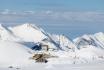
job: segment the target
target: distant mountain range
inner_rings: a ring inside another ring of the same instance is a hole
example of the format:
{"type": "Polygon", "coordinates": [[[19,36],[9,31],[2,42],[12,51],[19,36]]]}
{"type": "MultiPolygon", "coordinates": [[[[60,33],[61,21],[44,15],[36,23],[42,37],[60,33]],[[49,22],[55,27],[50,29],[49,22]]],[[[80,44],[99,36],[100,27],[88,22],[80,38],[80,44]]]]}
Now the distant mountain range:
{"type": "Polygon", "coordinates": [[[92,35],[87,35],[89,34],[84,35],[73,40],[72,40],[64,35],[60,35],[52,34],[46,32],[41,28],[40,27],[33,24],[25,23],[26,24],[19,25],[12,27],[5,27],[2,25],[0,25],[0,53],[1,51],[0,55],[4,55],[1,57],[0,58],[0,63],[3,62],[5,64],[4,62],[11,64],[11,62],[18,64],[18,62],[21,62],[24,64],[25,63],[21,61],[25,60],[23,59],[26,58],[26,63],[31,62],[28,59],[33,56],[31,55],[35,53],[33,52],[37,52],[37,50],[35,49],[36,50],[31,49],[35,46],[35,47],[39,47],[35,45],[37,45],[41,44],[43,49],[38,50],[39,53],[40,52],[44,51],[44,47],[44,46],[48,47],[47,53],[51,53],[50,54],[60,57],[55,59],[57,61],[51,60],[49,60],[53,62],[51,63],[59,62],[59,63],[64,61],[64,62],[72,64],[75,63],[86,63],[97,60],[103,60],[104,58],[104,33],[102,32],[97,33],[92,35]],[[19,59],[17,63],[16,59],[16,56],[14,55],[18,55],[17,57],[21,60],[19,61],[19,59]],[[6,60],[6,58],[8,58],[7,62],[6,60]],[[22,58],[22,55],[23,55],[24,58],[22,58]],[[12,57],[14,59],[11,59],[12,57]],[[20,51],[21,53],[19,53],[20,51]],[[18,54],[22,54],[20,55],[18,54]],[[10,56],[11,58],[9,58],[10,56]],[[4,57],[5,59],[3,59],[4,57]]]}
{"type": "Polygon", "coordinates": [[[46,32],[41,28],[33,24],[25,23],[27,24],[24,24],[12,27],[5,27],[2,25],[0,25],[0,39],[2,40],[6,40],[20,42],[32,42],[34,43],[43,42],[46,44],[51,46],[51,48],[58,49],[62,50],[67,51],[71,49],[76,49],[74,48],[80,49],[84,47],[85,46],[91,45],[97,47],[97,48],[101,48],[104,49],[104,33],[102,32],[97,33],[93,35],[84,35],[73,40],[70,39],[64,35],[60,35],[52,34],[46,32]],[[47,43],[44,42],[46,42],[47,40],[47,43]]]}

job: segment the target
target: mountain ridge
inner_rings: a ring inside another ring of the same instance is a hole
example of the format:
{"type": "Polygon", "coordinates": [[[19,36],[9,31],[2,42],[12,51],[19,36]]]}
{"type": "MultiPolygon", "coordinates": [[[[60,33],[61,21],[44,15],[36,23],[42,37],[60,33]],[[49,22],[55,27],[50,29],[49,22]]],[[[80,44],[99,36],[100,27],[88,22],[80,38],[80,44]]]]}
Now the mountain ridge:
{"type": "Polygon", "coordinates": [[[9,40],[9,41],[14,39],[15,41],[19,42],[20,40],[24,42],[35,42],[33,43],[43,42],[43,40],[47,40],[48,42],[48,46],[50,42],[50,47],[51,45],[52,44],[57,47],[57,49],[65,51],[67,51],[71,49],[74,49],[75,51],[75,48],[80,49],[80,46],[91,45],[96,47],[101,48],[103,49],[104,47],[104,43],[103,45],[104,41],[104,33],[101,32],[93,34],[86,34],[82,36],[76,38],[72,40],[71,40],[67,37],[65,35],[61,35],[51,34],[46,32],[40,27],[35,25],[35,24],[26,23],[24,24],[12,27],[4,27],[1,23],[0,26],[0,38],[4,39],[5,40],[9,40]]]}

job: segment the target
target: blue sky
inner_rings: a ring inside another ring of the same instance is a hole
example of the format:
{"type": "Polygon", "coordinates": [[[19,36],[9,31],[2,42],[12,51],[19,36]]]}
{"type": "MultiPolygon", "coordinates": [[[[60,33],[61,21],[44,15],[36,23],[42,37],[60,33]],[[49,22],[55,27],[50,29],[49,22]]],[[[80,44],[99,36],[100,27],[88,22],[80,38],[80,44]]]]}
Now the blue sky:
{"type": "Polygon", "coordinates": [[[98,32],[104,32],[104,0],[0,0],[0,23],[4,24],[5,25],[14,25],[21,24],[27,22],[31,23],[35,23],[35,24],[40,26],[48,32],[53,33],[60,34],[64,34],[69,37],[74,38],[78,36],[80,36],[84,34],[92,34],[98,32]]]}
{"type": "Polygon", "coordinates": [[[75,10],[76,12],[76,10],[80,11],[84,11],[89,10],[87,11],[91,10],[89,11],[93,10],[95,11],[99,10],[97,11],[102,10],[100,11],[104,10],[104,0],[0,0],[0,9],[5,9],[20,10],[72,10],[70,11],[75,10]]]}

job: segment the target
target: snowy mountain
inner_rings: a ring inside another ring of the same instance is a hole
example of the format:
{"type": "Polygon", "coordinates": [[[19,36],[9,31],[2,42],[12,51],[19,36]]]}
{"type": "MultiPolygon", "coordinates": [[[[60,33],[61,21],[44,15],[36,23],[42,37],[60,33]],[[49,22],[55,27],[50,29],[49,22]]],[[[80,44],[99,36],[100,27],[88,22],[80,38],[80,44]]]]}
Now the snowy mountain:
{"type": "Polygon", "coordinates": [[[51,34],[46,32],[41,28],[33,24],[25,23],[27,24],[24,24],[12,27],[5,27],[1,25],[0,26],[0,39],[3,40],[12,41],[19,42],[23,42],[21,43],[25,42],[29,42],[38,43],[38,42],[43,43],[50,46],[52,48],[62,50],[67,51],[71,49],[71,50],[76,48],[77,47],[79,49],[85,46],[90,45],[101,48],[103,48],[104,44],[103,45],[104,41],[104,33],[100,32],[101,33],[97,33],[93,35],[84,35],[81,37],[79,37],[73,40],[73,41],[69,39],[69,38],[64,35],[59,35],[51,34]]]}
{"type": "Polygon", "coordinates": [[[100,46],[96,40],[96,38],[95,38],[91,35],[84,35],[84,36],[76,38],[77,39],[74,39],[75,44],[76,44],[78,49],[85,48],[84,46],[93,45],[91,46],[99,47],[100,46]]]}
{"type": "Polygon", "coordinates": [[[42,33],[42,29],[37,27],[38,26],[34,26],[36,25],[25,23],[27,24],[20,25],[10,28],[10,29],[13,33],[14,35],[20,38],[25,41],[30,42],[39,42],[47,37],[42,33]]]}
{"type": "Polygon", "coordinates": [[[75,46],[73,42],[71,41],[73,40],[69,40],[69,38],[64,35],[58,35],[52,34],[51,37],[57,44],[59,44],[60,49],[65,51],[74,50],[75,46]]]}
{"type": "Polygon", "coordinates": [[[35,45],[37,45],[37,43],[42,45],[43,48],[45,46],[49,48],[49,50],[47,51],[45,51],[45,53],[48,53],[52,55],[57,56],[56,58],[51,58],[49,59],[49,63],[53,64],[54,63],[66,63],[73,64],[84,63],[88,63],[94,61],[103,61],[104,59],[104,33],[102,33],[102,32],[91,35],[86,34],[73,40],[72,40],[64,35],[60,35],[52,34],[46,32],[41,28],[33,24],[25,23],[27,24],[24,24],[12,27],[5,27],[2,25],[0,25],[0,67],[1,65],[3,66],[8,65],[6,66],[14,65],[12,66],[21,65],[27,65],[32,63],[33,65],[35,62],[35,61],[28,59],[34,55],[32,54],[39,52],[43,52],[43,49],[37,51],[35,50],[29,49],[35,45]]]}
{"type": "Polygon", "coordinates": [[[0,39],[3,40],[9,41],[13,41],[21,43],[25,43],[26,45],[26,41],[28,43],[30,43],[28,42],[33,43],[32,46],[37,43],[39,43],[39,42],[44,44],[45,45],[51,46],[49,47],[54,49],[66,51],[72,50],[70,51],[75,50],[75,48],[79,49],[88,47],[88,45],[91,45],[98,48],[103,48],[104,46],[104,33],[100,32],[93,35],[87,35],[89,34],[85,35],[81,36],[83,37],[79,37],[73,40],[73,41],[64,35],[59,35],[51,34],[46,32],[41,28],[33,24],[25,23],[27,24],[24,24],[12,27],[5,27],[2,25],[0,25],[0,39]]]}
{"type": "Polygon", "coordinates": [[[3,25],[0,24],[0,40],[4,40],[13,41],[20,41],[20,39],[14,35],[13,34],[8,28],[3,26],[3,25]]]}
{"type": "Polygon", "coordinates": [[[104,48],[104,33],[103,32],[99,32],[99,33],[94,34],[94,36],[97,40],[101,46],[101,48],[104,48]]]}
{"type": "Polygon", "coordinates": [[[93,61],[100,60],[104,59],[104,50],[103,46],[104,48],[103,44],[104,36],[102,32],[94,34],[93,35],[89,34],[90,35],[87,34],[77,38],[73,40],[76,46],[76,51],[75,49],[76,55],[80,60],[81,58],[81,62],[83,59],[85,63],[88,63],[93,61]]]}
{"type": "Polygon", "coordinates": [[[66,51],[74,49],[75,45],[74,46],[73,42],[63,35],[59,35],[51,34],[46,32],[41,28],[33,24],[25,23],[27,24],[24,24],[12,27],[5,27],[1,25],[0,28],[0,39],[2,40],[13,41],[25,44],[27,43],[25,42],[29,43],[28,46],[29,44],[32,45],[28,47],[31,47],[35,44],[39,42],[42,43],[44,43],[46,45],[51,46],[49,47],[57,50],[62,50],[66,51]]]}
{"type": "Polygon", "coordinates": [[[104,33],[100,32],[98,33],[97,33],[93,35],[84,35],[81,37],[79,37],[73,40],[77,46],[78,50],[79,49],[84,46],[89,45],[96,46],[94,47],[102,48],[103,50],[104,44],[103,46],[104,40],[104,33]]]}

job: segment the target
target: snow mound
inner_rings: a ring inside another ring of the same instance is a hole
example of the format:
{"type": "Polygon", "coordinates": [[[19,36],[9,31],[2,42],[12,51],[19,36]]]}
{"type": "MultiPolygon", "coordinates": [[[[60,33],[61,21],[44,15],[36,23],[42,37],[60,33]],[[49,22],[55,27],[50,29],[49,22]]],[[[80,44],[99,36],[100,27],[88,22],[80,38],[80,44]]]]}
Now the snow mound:
{"type": "Polygon", "coordinates": [[[79,50],[76,51],[76,57],[83,60],[87,63],[91,62],[92,61],[97,60],[104,59],[104,51],[102,49],[98,48],[95,47],[90,45],[91,46],[87,45],[88,48],[83,48],[79,50]]]}

